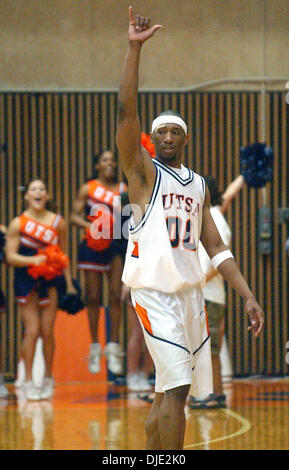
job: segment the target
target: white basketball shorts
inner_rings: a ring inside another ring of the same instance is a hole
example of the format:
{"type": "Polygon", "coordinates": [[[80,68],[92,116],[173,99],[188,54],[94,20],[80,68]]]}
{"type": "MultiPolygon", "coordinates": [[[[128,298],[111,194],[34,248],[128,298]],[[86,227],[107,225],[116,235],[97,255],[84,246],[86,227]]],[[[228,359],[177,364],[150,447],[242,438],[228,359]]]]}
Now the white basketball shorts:
{"type": "Polygon", "coordinates": [[[194,287],[170,294],[150,289],[131,289],[131,298],[141,324],[148,349],[154,362],[156,373],[155,391],[159,393],[184,385],[191,385],[190,394],[196,397],[204,397],[213,392],[213,386],[211,356],[210,336],[205,304],[201,288],[194,287]]]}

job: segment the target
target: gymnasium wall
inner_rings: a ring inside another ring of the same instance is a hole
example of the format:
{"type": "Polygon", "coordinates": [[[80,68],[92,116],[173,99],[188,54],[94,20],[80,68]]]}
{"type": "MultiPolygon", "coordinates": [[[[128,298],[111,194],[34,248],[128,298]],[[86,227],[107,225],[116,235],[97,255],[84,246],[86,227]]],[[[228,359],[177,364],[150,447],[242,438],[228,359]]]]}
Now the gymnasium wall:
{"type": "MultiPolygon", "coordinates": [[[[110,148],[115,151],[115,130],[117,93],[108,93],[0,93],[0,138],[1,142],[0,207],[0,218],[2,223],[7,223],[22,211],[23,203],[22,194],[16,189],[33,177],[42,177],[47,183],[49,192],[58,205],[60,213],[68,220],[72,202],[80,186],[92,172],[92,156],[101,149],[110,148]]],[[[247,331],[248,322],[240,298],[229,288],[227,293],[228,305],[226,323],[227,336],[235,375],[242,376],[259,374],[288,375],[288,365],[285,360],[288,331],[288,258],[284,252],[288,226],[278,223],[278,208],[288,207],[288,122],[284,93],[274,91],[266,93],[266,122],[267,144],[274,148],[274,181],[266,185],[267,203],[272,213],[272,253],[266,256],[259,253],[257,216],[263,201],[262,190],[244,188],[226,215],[233,232],[232,249],[244,275],[265,311],[266,327],[261,337],[256,341],[247,331]]],[[[164,108],[173,108],[179,110],[187,121],[191,138],[185,152],[185,163],[197,172],[218,177],[220,189],[224,189],[240,173],[239,154],[240,147],[261,139],[261,95],[257,92],[190,92],[186,93],[139,93],[139,109],[143,131],[148,131],[152,118],[164,108]]],[[[5,361],[4,368],[10,375],[14,373],[20,345],[21,327],[13,296],[13,269],[2,266],[3,286],[8,298],[7,315],[1,319],[1,351],[5,361]]],[[[74,276],[75,272],[77,246],[80,234],[74,226],[69,231],[70,253],[74,276]]]]}
{"type": "MultiPolygon", "coordinates": [[[[43,89],[52,88],[60,91],[64,89],[118,89],[119,77],[127,42],[128,19],[127,14],[128,6],[132,4],[135,11],[151,17],[153,23],[161,23],[165,27],[156,34],[151,43],[144,46],[141,68],[140,86],[146,89],[182,88],[210,80],[229,77],[242,78],[266,76],[279,77],[288,75],[288,30],[289,4],[286,0],[145,0],[68,0],[6,0],[1,2],[0,27],[1,31],[0,62],[1,89],[43,89]]],[[[236,85],[225,84],[217,89],[236,89],[236,85]]],[[[245,90],[253,86],[245,85],[245,90]]],[[[280,84],[273,84],[280,89],[280,84]]]]}

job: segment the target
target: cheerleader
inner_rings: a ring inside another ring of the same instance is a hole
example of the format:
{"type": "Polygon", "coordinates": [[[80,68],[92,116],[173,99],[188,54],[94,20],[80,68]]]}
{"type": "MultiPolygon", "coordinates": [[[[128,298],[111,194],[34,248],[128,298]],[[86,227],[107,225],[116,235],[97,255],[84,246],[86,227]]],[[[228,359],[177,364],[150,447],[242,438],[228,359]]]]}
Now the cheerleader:
{"type": "Polygon", "coordinates": [[[15,267],[14,290],[17,303],[24,326],[24,334],[21,355],[24,361],[26,378],[23,387],[26,399],[31,400],[48,399],[53,396],[54,382],[52,375],[52,367],[54,352],[54,338],[53,331],[58,303],[57,284],[63,277],[66,282],[67,293],[76,293],[68,266],[68,259],[66,255],[66,224],[62,217],[49,209],[48,193],[45,185],[41,179],[35,179],[28,184],[25,194],[25,201],[28,207],[21,215],[13,219],[8,227],[6,249],[7,263],[15,267]],[[32,366],[38,337],[42,337],[45,368],[44,378],[41,388],[35,386],[32,377],[32,366]]]}
{"type": "Polygon", "coordinates": [[[126,185],[117,181],[116,176],[117,163],[112,151],[106,150],[94,158],[94,176],[80,188],[77,198],[74,203],[70,222],[86,230],[78,252],[78,268],[84,272],[85,284],[86,302],[91,338],[89,361],[89,369],[91,373],[98,373],[100,369],[100,362],[101,348],[98,342],[98,332],[99,314],[103,277],[105,272],[109,277],[109,297],[110,339],[104,351],[108,362],[108,369],[114,374],[120,374],[122,370],[122,355],[119,344],[120,308],[121,278],[123,266],[122,256],[119,250],[119,245],[113,238],[112,228],[116,221],[114,215],[115,213],[120,214],[121,208],[120,197],[123,192],[127,190],[126,185]],[[102,226],[108,228],[108,235],[95,237],[93,230],[96,221],[101,213],[102,226]]]}

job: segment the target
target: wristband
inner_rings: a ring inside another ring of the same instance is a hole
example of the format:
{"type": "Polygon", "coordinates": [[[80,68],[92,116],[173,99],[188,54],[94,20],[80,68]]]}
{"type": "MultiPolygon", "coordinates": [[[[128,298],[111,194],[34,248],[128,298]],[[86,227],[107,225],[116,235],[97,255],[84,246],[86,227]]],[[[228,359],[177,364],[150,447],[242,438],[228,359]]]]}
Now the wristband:
{"type": "Polygon", "coordinates": [[[227,259],[232,258],[234,259],[234,257],[230,250],[226,250],[222,252],[221,252],[216,255],[211,259],[211,263],[215,270],[217,270],[217,268],[221,263],[227,259]]]}

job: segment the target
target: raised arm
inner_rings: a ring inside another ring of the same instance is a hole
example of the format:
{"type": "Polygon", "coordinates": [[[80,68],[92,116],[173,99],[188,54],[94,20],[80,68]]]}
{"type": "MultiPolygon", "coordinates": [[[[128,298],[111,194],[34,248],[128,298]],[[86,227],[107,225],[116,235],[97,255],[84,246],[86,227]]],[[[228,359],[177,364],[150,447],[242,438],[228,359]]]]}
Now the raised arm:
{"type": "Polygon", "coordinates": [[[118,99],[116,143],[119,151],[122,168],[128,180],[130,191],[131,202],[136,203],[140,201],[135,200],[134,193],[131,183],[137,178],[136,184],[142,182],[142,186],[150,186],[151,181],[153,185],[155,174],[155,168],[148,153],[141,145],[141,132],[137,106],[139,64],[142,45],[147,40],[162,26],[156,25],[150,28],[150,20],[144,17],[134,16],[132,7],[129,7],[129,29],[128,34],[129,44],[124,63],[118,99]]]}
{"type": "Polygon", "coordinates": [[[220,206],[222,214],[223,213],[225,213],[229,206],[232,201],[243,187],[245,183],[243,175],[240,175],[234,179],[228,186],[222,196],[223,201],[222,206],[220,206]]]}
{"type": "MultiPolygon", "coordinates": [[[[264,325],[264,315],[254,296],[233,258],[232,257],[226,259],[218,264],[217,270],[230,285],[245,301],[245,310],[249,317],[251,325],[248,329],[252,330],[256,338],[259,335],[264,325]]],[[[210,197],[208,188],[206,188],[206,196],[203,211],[203,222],[201,234],[201,241],[211,260],[220,253],[224,252],[228,249],[223,243],[213,219],[210,212],[210,197]]]]}

